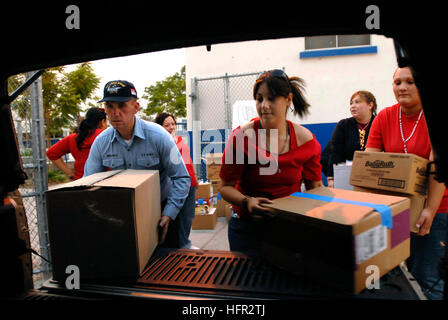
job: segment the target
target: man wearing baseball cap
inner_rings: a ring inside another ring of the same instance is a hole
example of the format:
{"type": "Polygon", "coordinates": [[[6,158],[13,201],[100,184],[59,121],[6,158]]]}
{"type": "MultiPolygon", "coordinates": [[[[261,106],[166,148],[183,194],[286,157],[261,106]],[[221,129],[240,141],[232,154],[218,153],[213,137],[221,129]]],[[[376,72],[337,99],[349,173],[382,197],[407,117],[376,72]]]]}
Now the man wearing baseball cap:
{"type": "Polygon", "coordinates": [[[84,176],[108,170],[128,169],[159,170],[162,207],[162,217],[159,224],[162,229],[161,240],[165,247],[179,248],[178,233],[178,224],[176,218],[189,192],[190,184],[190,177],[177,147],[172,138],[164,128],[154,123],[145,121],[136,116],[139,109],[136,89],[132,83],[122,80],[114,80],[107,83],[104,88],[104,97],[98,102],[104,102],[105,110],[111,126],[97,137],[92,145],[84,170],[84,176]]]}

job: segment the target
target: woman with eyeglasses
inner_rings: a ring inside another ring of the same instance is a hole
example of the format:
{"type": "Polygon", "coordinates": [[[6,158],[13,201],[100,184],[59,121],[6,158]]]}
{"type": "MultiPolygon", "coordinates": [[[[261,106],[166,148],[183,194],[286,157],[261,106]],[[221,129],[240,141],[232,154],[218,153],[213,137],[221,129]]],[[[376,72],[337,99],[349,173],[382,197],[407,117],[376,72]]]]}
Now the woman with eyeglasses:
{"type": "Polygon", "coordinates": [[[288,196],[294,192],[301,191],[302,181],[307,190],[322,186],[320,156],[320,145],[312,133],[307,129],[286,119],[287,110],[293,106],[295,115],[304,116],[308,111],[309,105],[303,94],[304,81],[297,77],[289,77],[281,70],[276,69],[262,73],[255,82],[253,90],[253,96],[256,101],[256,108],[259,117],[235,129],[230,136],[224,151],[220,174],[222,185],[220,192],[223,198],[233,205],[233,209],[236,214],[230,218],[228,228],[228,237],[231,250],[243,252],[250,255],[259,255],[259,242],[257,234],[259,227],[263,222],[263,212],[269,211],[263,204],[272,203],[272,199],[288,196]]]}
{"type": "Polygon", "coordinates": [[[330,151],[326,171],[327,179],[329,187],[334,187],[334,178],[333,164],[343,163],[347,160],[353,160],[354,152],[358,150],[362,151],[365,150],[371,126],[376,114],[377,105],[375,96],[370,92],[361,90],[354,93],[350,99],[350,112],[353,116],[339,121],[334,131],[329,144],[330,151]]]}
{"type": "Polygon", "coordinates": [[[75,133],[69,135],[59,141],[47,150],[47,156],[57,168],[61,170],[67,177],[71,181],[81,178],[84,174],[84,166],[89,154],[91,145],[95,139],[107,126],[106,114],[104,108],[90,108],[87,112],[84,120],[82,120],[75,133]],[[75,160],[73,169],[61,158],[70,152],[75,160]]]}

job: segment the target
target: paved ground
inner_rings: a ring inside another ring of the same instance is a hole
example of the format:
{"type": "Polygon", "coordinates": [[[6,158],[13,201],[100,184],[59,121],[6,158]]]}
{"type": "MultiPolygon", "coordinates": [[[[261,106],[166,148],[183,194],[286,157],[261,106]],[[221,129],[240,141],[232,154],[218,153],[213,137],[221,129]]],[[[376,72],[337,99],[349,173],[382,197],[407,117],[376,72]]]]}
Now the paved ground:
{"type": "Polygon", "coordinates": [[[193,246],[208,250],[229,250],[229,246],[227,234],[227,228],[228,224],[225,217],[218,217],[218,220],[214,230],[191,230],[190,237],[193,246]]]}

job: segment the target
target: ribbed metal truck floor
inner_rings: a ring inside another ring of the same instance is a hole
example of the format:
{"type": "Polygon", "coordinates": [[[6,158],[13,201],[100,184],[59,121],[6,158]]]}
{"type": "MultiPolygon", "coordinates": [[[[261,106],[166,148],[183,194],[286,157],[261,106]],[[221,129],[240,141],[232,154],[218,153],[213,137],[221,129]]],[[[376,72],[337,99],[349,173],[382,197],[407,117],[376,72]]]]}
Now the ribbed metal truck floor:
{"type": "Polygon", "coordinates": [[[308,279],[300,278],[277,268],[259,259],[250,258],[245,255],[233,252],[223,251],[191,250],[177,250],[172,252],[159,250],[150,261],[146,270],[137,282],[139,286],[149,285],[172,290],[180,289],[194,292],[203,291],[232,296],[255,297],[265,297],[288,298],[292,297],[315,298],[331,298],[337,297],[379,299],[418,299],[418,296],[400,268],[395,269],[381,279],[379,290],[365,290],[356,296],[342,293],[334,289],[315,283],[308,279]]]}
{"type": "Polygon", "coordinates": [[[396,300],[416,300],[421,299],[421,294],[408,279],[399,266],[380,279],[380,289],[366,290],[357,295],[349,294],[314,282],[308,279],[301,278],[279,269],[259,259],[252,258],[240,253],[225,251],[175,249],[157,249],[149,261],[146,268],[141,277],[134,282],[117,282],[117,281],[82,283],[80,290],[67,290],[63,284],[49,279],[43,286],[43,290],[49,294],[70,295],[85,298],[122,298],[181,299],[189,298],[200,299],[339,299],[373,299],[396,300]]]}

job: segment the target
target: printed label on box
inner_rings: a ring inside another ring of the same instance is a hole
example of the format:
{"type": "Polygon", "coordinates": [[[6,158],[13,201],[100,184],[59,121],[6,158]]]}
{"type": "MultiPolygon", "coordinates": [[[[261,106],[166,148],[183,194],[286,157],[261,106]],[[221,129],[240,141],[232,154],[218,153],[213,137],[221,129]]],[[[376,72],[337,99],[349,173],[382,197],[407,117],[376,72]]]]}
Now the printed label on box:
{"type": "Polygon", "coordinates": [[[386,226],[379,225],[360,234],[355,236],[356,260],[356,264],[359,264],[369,259],[387,248],[387,230],[386,226]]]}

